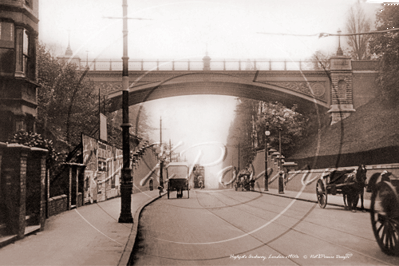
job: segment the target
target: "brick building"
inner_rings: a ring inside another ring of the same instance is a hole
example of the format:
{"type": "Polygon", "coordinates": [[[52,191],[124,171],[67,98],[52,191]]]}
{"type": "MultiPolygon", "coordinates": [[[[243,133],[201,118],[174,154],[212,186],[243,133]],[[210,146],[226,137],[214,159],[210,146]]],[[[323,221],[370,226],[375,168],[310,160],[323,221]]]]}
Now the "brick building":
{"type": "Polygon", "coordinates": [[[35,121],[37,114],[37,92],[39,85],[36,83],[37,79],[37,64],[36,51],[38,39],[38,24],[39,0],[0,0],[0,141],[5,141],[12,134],[20,130],[35,131],[35,121]]]}

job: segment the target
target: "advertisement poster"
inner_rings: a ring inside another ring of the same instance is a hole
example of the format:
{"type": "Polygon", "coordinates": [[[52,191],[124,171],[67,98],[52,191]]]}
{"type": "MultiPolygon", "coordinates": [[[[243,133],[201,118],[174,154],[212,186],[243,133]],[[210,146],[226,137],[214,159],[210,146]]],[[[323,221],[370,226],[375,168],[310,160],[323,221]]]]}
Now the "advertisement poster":
{"type": "Polygon", "coordinates": [[[98,141],[97,139],[84,135],[82,135],[83,158],[83,162],[86,166],[85,172],[84,189],[84,204],[100,201],[103,201],[120,195],[119,188],[119,182],[121,174],[122,160],[122,150],[98,141]]]}

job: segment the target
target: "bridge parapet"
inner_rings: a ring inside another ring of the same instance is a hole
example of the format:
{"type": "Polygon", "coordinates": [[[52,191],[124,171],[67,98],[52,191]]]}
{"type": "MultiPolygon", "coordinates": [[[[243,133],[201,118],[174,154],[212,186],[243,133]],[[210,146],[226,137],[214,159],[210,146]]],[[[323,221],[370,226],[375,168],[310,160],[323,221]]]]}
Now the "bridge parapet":
{"type": "MultiPolygon", "coordinates": [[[[306,60],[304,61],[299,60],[297,61],[277,60],[263,59],[252,60],[222,59],[220,60],[212,60],[210,63],[210,70],[215,71],[248,71],[252,70],[271,71],[287,71],[310,70],[316,70],[314,62],[306,60]]],[[[129,70],[134,71],[196,71],[203,70],[204,66],[203,60],[150,60],[137,59],[129,61],[129,70]]],[[[82,68],[88,67],[92,71],[122,71],[122,60],[114,60],[103,60],[81,61],[79,66],[82,68]]]]}

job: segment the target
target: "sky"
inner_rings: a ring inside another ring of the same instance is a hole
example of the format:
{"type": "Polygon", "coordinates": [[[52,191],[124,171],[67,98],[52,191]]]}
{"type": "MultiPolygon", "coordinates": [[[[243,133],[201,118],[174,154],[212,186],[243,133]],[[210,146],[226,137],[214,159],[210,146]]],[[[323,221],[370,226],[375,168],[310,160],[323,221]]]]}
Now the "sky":
{"type": "MultiPolygon", "coordinates": [[[[310,57],[316,50],[336,51],[337,38],[300,37],[268,35],[262,33],[316,34],[322,32],[336,33],[339,28],[345,33],[345,23],[350,6],[358,0],[278,0],[218,0],[200,1],[178,0],[128,0],[128,16],[135,19],[130,19],[128,24],[129,34],[129,57],[133,59],[169,59],[202,58],[207,50],[210,57],[215,59],[282,58],[304,59],[310,57]],[[139,18],[148,20],[137,20],[139,18]]],[[[40,0],[40,40],[62,47],[64,51],[68,43],[68,31],[70,35],[71,47],[76,54],[85,59],[88,51],[89,58],[120,58],[122,53],[122,19],[114,19],[122,17],[122,0],[40,0]]],[[[365,8],[374,19],[375,4],[364,4],[365,8]]]]}
{"type": "MultiPolygon", "coordinates": [[[[345,24],[349,9],[357,0],[218,0],[200,1],[178,0],[128,0],[128,11],[129,21],[128,56],[132,59],[188,59],[193,60],[200,59],[207,53],[213,60],[222,59],[283,59],[292,60],[307,59],[317,50],[327,53],[335,53],[338,42],[337,37],[319,38],[315,35],[319,32],[336,33],[339,28],[345,34],[345,24]],[[271,35],[263,33],[274,33],[314,35],[310,37],[271,35]]],[[[120,59],[122,55],[122,0],[39,0],[39,39],[59,55],[64,53],[69,41],[73,52],[84,60],[100,59],[120,59]]],[[[159,117],[163,118],[164,140],[172,139],[173,143],[183,140],[188,146],[205,141],[218,141],[225,142],[229,126],[234,116],[235,98],[226,96],[184,96],[148,102],[145,106],[153,127],[159,127],[159,117]]],[[[367,4],[363,6],[372,21],[375,16],[375,11],[379,4],[367,4]]],[[[158,140],[159,132],[153,132],[153,138],[158,140]]]]}

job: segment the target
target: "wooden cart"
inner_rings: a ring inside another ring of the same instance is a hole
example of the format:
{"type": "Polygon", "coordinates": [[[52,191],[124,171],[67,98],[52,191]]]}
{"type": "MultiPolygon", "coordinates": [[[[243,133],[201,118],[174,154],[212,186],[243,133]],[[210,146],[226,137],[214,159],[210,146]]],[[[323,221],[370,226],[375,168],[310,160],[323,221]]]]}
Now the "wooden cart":
{"type": "Polygon", "coordinates": [[[349,183],[345,182],[346,176],[355,170],[343,170],[339,171],[335,170],[323,176],[318,180],[316,187],[316,192],[318,203],[321,208],[325,208],[327,204],[328,194],[334,195],[339,194],[343,194],[343,187],[353,185],[353,183],[349,183]]]}
{"type": "Polygon", "coordinates": [[[182,198],[183,196],[183,191],[187,189],[187,198],[189,198],[189,179],[188,181],[189,168],[187,164],[183,162],[171,162],[173,163],[169,163],[166,167],[167,171],[167,175],[168,185],[167,192],[168,200],[170,197],[170,193],[173,191],[177,191],[177,198],[182,198]]]}
{"type": "Polygon", "coordinates": [[[399,191],[399,178],[389,172],[384,171],[373,178],[374,174],[370,179],[369,185],[372,189],[370,210],[372,229],[378,244],[383,252],[389,255],[399,256],[399,199],[398,195],[399,191]]]}

